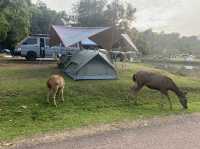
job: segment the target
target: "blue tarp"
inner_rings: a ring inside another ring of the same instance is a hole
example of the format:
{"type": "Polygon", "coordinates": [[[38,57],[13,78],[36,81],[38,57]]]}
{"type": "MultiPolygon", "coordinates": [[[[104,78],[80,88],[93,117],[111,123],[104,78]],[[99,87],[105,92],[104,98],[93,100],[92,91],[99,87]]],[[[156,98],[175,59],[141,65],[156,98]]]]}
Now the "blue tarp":
{"type": "Polygon", "coordinates": [[[85,39],[87,40],[82,40],[81,43],[83,45],[88,45],[97,46],[97,44],[91,40],[89,39],[85,39]]]}

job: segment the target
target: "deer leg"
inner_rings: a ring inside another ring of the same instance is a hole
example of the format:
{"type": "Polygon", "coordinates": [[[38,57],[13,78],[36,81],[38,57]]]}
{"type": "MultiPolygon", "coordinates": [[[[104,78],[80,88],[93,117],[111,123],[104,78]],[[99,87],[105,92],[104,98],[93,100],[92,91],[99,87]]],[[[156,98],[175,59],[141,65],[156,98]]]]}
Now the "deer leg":
{"type": "Polygon", "coordinates": [[[167,97],[170,105],[170,110],[172,110],[172,103],[170,98],[168,94],[167,93],[167,97]]]}
{"type": "Polygon", "coordinates": [[[65,87],[61,88],[61,96],[62,102],[64,102],[63,91],[64,93],[64,88],[65,87]]]}
{"type": "Polygon", "coordinates": [[[60,98],[61,96],[61,92],[59,87],[56,94],[56,98],[60,98]]]}
{"type": "Polygon", "coordinates": [[[162,91],[162,92],[167,98],[170,106],[170,110],[172,110],[172,103],[167,91],[162,91]]]}
{"type": "Polygon", "coordinates": [[[61,98],[61,88],[59,88],[57,92],[57,97],[60,98],[61,98]]]}
{"type": "Polygon", "coordinates": [[[49,100],[51,93],[51,89],[49,89],[47,95],[47,103],[50,103],[50,100],[49,100]]]}
{"type": "Polygon", "coordinates": [[[56,99],[56,95],[58,91],[58,87],[57,86],[54,90],[53,97],[54,104],[57,108],[56,99]]]}
{"type": "Polygon", "coordinates": [[[126,100],[127,99],[128,101],[131,96],[132,92],[132,87],[130,87],[130,91],[128,92],[126,100]]]}
{"type": "Polygon", "coordinates": [[[162,92],[161,93],[160,106],[161,109],[163,109],[164,105],[163,100],[164,96],[162,92]]]}

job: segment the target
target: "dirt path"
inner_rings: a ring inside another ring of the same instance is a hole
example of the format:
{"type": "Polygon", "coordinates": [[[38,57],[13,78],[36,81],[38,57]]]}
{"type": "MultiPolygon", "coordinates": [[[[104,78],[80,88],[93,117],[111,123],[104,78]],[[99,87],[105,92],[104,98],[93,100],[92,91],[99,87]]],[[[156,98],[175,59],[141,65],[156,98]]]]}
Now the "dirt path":
{"type": "Polygon", "coordinates": [[[191,114],[193,115],[172,116],[165,118],[156,118],[148,120],[144,120],[135,122],[125,122],[118,124],[106,125],[99,127],[81,128],[83,129],[68,132],[58,135],[52,135],[34,138],[27,141],[22,142],[12,147],[12,149],[190,149],[200,149],[200,114],[191,114]]]}

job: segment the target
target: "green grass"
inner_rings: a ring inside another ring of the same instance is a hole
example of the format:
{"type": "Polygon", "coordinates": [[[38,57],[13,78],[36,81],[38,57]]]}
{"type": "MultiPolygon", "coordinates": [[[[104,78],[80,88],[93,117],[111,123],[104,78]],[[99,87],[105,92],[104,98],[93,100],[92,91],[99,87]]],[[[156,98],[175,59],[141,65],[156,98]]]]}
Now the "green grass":
{"type": "MultiPolygon", "coordinates": [[[[141,69],[149,69],[154,70],[154,69],[141,64],[129,64],[126,66],[126,70],[119,70],[119,80],[105,81],[73,81],[65,76],[66,84],[64,95],[66,99],[64,103],[59,102],[57,108],[46,103],[46,93],[47,95],[46,81],[50,74],[58,71],[55,67],[51,65],[44,67],[33,67],[30,64],[25,66],[21,64],[16,65],[5,67],[0,67],[0,140],[8,140],[15,139],[18,137],[27,137],[36,134],[41,133],[61,131],[67,129],[77,128],[82,126],[100,124],[105,123],[109,123],[117,121],[130,120],[141,118],[146,118],[156,116],[161,116],[173,114],[178,114],[183,113],[176,97],[172,92],[170,95],[173,101],[173,111],[169,111],[169,106],[167,100],[165,100],[165,105],[164,109],[159,109],[159,103],[161,97],[159,93],[146,88],[143,89],[139,94],[138,99],[140,104],[136,106],[132,103],[128,103],[126,99],[129,89],[132,84],[131,77],[134,72],[141,69]]],[[[193,112],[200,112],[200,103],[199,99],[200,95],[200,80],[192,78],[179,76],[174,75],[162,70],[155,70],[156,71],[166,74],[174,79],[181,88],[188,91],[189,103],[189,108],[188,113],[193,112]]]]}

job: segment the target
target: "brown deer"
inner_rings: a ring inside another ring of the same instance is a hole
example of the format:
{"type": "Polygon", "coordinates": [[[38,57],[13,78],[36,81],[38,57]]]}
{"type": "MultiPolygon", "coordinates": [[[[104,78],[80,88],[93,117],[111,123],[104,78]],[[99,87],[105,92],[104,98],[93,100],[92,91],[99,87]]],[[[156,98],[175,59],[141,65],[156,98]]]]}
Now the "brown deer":
{"type": "Polygon", "coordinates": [[[56,100],[56,96],[57,94],[60,95],[62,101],[64,102],[63,92],[65,84],[64,78],[62,76],[58,75],[54,75],[50,76],[50,77],[47,82],[48,92],[47,97],[47,101],[49,104],[49,99],[51,95],[53,98],[54,105],[57,107],[56,100]]]}
{"type": "Polygon", "coordinates": [[[160,91],[161,95],[165,95],[166,96],[168,100],[170,105],[170,109],[172,110],[172,103],[170,98],[168,94],[168,92],[169,90],[175,93],[179,99],[179,101],[185,110],[186,109],[188,108],[187,103],[186,93],[185,93],[181,91],[180,90],[174,82],[173,80],[166,76],[159,74],[158,74],[151,72],[144,71],[140,71],[135,74],[134,74],[132,78],[135,83],[135,86],[131,87],[131,93],[134,93],[135,97],[139,91],[144,87],[142,86],[147,86],[148,88],[160,91]]]}

